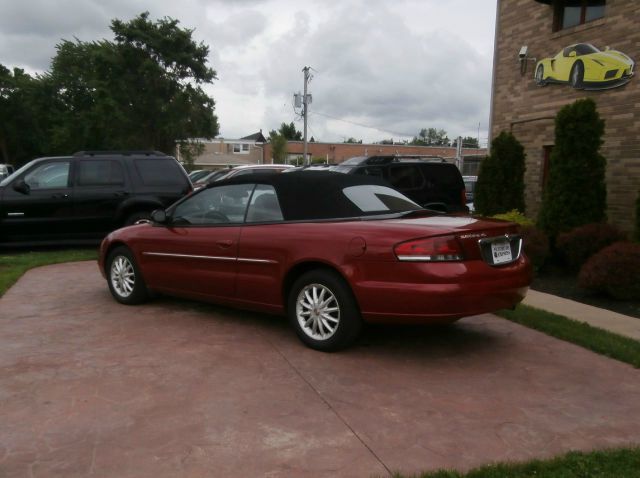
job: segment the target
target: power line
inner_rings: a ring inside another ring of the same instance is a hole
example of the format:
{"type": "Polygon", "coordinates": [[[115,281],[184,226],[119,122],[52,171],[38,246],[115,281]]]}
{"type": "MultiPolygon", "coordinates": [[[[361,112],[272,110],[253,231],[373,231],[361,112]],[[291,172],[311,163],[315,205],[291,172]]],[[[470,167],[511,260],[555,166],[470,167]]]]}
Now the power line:
{"type": "Polygon", "coordinates": [[[315,111],[311,111],[310,114],[320,115],[326,117],[336,120],[351,124],[362,127],[375,130],[386,133],[391,133],[392,135],[399,136],[412,137],[415,135],[406,133],[401,133],[372,126],[363,124],[353,121],[340,118],[323,113],[315,111]]]}

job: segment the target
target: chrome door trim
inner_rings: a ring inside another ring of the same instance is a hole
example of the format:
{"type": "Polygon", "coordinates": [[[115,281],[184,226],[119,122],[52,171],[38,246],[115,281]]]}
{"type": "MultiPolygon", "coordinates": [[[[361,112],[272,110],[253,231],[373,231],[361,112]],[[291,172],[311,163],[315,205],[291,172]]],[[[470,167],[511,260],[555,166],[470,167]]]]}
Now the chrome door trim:
{"type": "Polygon", "coordinates": [[[197,255],[182,254],[172,253],[150,252],[143,252],[142,254],[147,256],[168,257],[184,258],[193,259],[215,260],[226,261],[234,261],[248,263],[274,264],[278,261],[264,259],[248,258],[240,258],[219,256],[197,255]]]}
{"type": "Polygon", "coordinates": [[[8,215],[6,216],[11,217],[22,217],[26,214],[23,212],[10,212],[6,214],[8,215]]]}

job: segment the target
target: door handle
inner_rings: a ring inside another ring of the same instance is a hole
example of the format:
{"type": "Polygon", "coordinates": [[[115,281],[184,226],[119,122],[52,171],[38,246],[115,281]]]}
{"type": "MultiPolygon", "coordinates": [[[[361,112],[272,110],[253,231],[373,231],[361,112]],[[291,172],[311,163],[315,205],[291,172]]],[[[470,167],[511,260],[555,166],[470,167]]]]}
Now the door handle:
{"type": "Polygon", "coordinates": [[[129,196],[128,195],[129,193],[125,191],[119,191],[114,193],[114,196],[119,197],[129,196]]]}
{"type": "Polygon", "coordinates": [[[230,247],[233,245],[233,241],[231,240],[220,240],[215,243],[220,247],[225,249],[230,247]]]}
{"type": "Polygon", "coordinates": [[[68,194],[53,194],[51,197],[51,198],[56,199],[67,199],[69,197],[68,194]]]}

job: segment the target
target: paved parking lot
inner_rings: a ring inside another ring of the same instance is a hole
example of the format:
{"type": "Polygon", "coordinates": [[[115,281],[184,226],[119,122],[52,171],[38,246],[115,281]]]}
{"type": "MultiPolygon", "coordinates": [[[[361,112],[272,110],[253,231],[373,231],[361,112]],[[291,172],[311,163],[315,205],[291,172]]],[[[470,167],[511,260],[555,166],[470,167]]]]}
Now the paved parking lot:
{"type": "Polygon", "coordinates": [[[94,262],[47,266],[27,273],[0,301],[0,476],[120,477],[289,476],[387,476],[391,470],[411,473],[442,467],[465,469],[496,460],[518,460],[555,455],[575,448],[583,450],[640,443],[640,371],[488,314],[466,319],[449,328],[372,327],[356,347],[338,354],[323,354],[303,347],[283,319],[166,298],[133,308],[113,302],[94,262]]]}

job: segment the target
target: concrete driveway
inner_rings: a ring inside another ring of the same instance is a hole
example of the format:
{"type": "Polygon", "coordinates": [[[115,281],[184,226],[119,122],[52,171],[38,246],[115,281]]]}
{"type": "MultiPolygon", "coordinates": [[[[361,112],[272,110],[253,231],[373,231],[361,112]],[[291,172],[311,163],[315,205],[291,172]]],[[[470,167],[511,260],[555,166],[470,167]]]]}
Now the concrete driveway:
{"type": "Polygon", "coordinates": [[[411,473],[443,467],[468,468],[498,460],[523,460],[554,455],[573,449],[585,450],[640,443],[640,371],[491,315],[468,318],[447,329],[384,327],[371,328],[357,346],[339,354],[324,354],[307,349],[298,341],[284,319],[166,298],[133,308],[114,302],[94,263],[86,262],[44,267],[30,271],[0,300],[0,476],[120,477],[387,476],[391,470],[411,473]]]}

